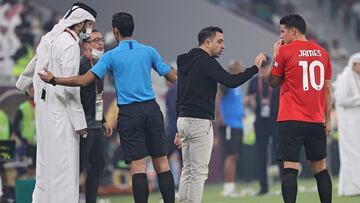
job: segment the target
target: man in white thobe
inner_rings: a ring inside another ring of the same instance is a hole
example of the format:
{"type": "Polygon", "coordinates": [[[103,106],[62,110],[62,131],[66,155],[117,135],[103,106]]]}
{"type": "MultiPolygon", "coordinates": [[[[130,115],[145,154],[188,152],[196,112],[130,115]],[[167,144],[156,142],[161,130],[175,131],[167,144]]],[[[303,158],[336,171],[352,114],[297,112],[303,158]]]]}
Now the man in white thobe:
{"type": "Polygon", "coordinates": [[[33,203],[78,203],[79,199],[79,135],[86,135],[86,122],[80,98],[80,89],[76,87],[53,86],[42,82],[37,73],[41,71],[46,67],[61,76],[66,77],[78,75],[80,58],[80,51],[79,44],[80,38],[85,38],[89,36],[91,32],[93,22],[95,21],[96,13],[93,9],[82,3],[75,3],[73,6],[50,32],[43,36],[36,50],[36,55],[19,78],[16,85],[18,89],[25,92],[31,82],[33,82],[35,95],[36,113],[37,149],[36,176],[36,183],[33,195],[33,203]]]}
{"type": "Polygon", "coordinates": [[[335,89],[334,96],[335,100],[339,135],[339,142],[340,166],[339,181],[338,194],[344,196],[360,195],[360,177],[358,173],[360,170],[360,126],[359,128],[360,120],[360,53],[357,53],[350,57],[348,64],[343,71],[338,77],[335,83],[335,89]]]}

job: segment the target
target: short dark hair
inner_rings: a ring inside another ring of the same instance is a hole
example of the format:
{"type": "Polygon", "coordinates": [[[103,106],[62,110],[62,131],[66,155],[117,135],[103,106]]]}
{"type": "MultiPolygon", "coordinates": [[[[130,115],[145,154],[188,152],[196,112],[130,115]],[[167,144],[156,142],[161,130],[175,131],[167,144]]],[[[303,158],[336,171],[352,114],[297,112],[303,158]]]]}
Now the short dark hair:
{"type": "Polygon", "coordinates": [[[119,12],[119,13],[114,14],[112,18],[112,27],[113,27],[118,29],[122,37],[129,37],[133,35],[134,25],[134,21],[132,16],[131,15],[131,14],[123,12],[119,12]]]}
{"type": "Polygon", "coordinates": [[[291,15],[287,15],[280,19],[280,25],[285,25],[286,28],[290,28],[293,27],[299,30],[301,34],[305,34],[306,32],[306,25],[305,21],[300,15],[296,14],[289,14],[291,15]]]}
{"type": "Polygon", "coordinates": [[[213,26],[211,26],[209,27],[204,28],[199,32],[198,36],[198,40],[199,46],[203,44],[204,43],[206,39],[211,38],[213,38],[216,34],[216,32],[223,33],[223,30],[221,28],[213,26]]]}

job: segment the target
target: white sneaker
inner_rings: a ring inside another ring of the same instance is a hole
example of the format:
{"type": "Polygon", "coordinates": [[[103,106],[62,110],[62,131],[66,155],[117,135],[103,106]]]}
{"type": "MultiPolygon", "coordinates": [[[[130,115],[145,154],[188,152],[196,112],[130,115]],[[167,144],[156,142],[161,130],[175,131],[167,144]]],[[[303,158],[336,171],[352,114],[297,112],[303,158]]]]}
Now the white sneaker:
{"type": "Polygon", "coordinates": [[[244,188],[240,193],[241,197],[246,197],[244,196],[248,197],[251,197],[256,195],[256,191],[254,189],[250,188],[244,188]]]}
{"type": "Polygon", "coordinates": [[[230,192],[228,192],[222,191],[221,194],[221,196],[225,197],[234,198],[238,198],[243,196],[239,193],[234,191],[230,192]]]}

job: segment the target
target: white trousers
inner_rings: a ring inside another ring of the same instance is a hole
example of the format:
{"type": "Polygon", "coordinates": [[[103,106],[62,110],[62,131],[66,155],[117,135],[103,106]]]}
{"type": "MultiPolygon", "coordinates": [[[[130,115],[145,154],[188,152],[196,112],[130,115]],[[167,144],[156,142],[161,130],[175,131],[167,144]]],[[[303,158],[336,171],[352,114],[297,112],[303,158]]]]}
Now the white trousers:
{"type": "Polygon", "coordinates": [[[182,140],[182,148],[183,166],[181,175],[180,179],[179,194],[179,201],[182,203],[200,203],[203,193],[204,183],[208,176],[208,165],[210,160],[213,143],[213,127],[212,120],[183,117],[179,117],[177,121],[177,125],[178,131],[182,140]]]}

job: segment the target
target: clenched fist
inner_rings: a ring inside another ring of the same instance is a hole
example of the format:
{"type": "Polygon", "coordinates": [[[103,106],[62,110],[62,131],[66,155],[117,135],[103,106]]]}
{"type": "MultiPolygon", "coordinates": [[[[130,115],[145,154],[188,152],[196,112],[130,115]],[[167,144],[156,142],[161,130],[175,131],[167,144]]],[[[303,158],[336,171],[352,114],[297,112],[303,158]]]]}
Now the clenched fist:
{"type": "Polygon", "coordinates": [[[255,59],[255,64],[259,70],[259,68],[260,68],[263,62],[266,62],[266,57],[264,53],[261,53],[257,55],[255,59]]]}

